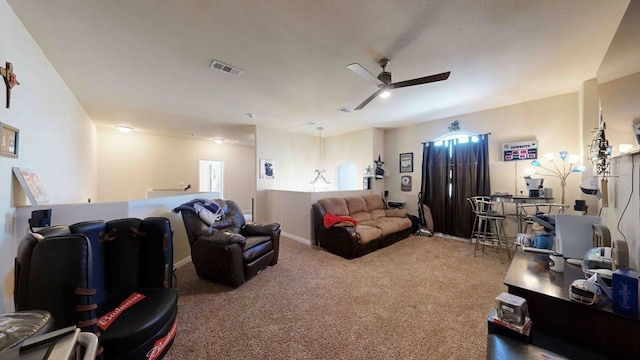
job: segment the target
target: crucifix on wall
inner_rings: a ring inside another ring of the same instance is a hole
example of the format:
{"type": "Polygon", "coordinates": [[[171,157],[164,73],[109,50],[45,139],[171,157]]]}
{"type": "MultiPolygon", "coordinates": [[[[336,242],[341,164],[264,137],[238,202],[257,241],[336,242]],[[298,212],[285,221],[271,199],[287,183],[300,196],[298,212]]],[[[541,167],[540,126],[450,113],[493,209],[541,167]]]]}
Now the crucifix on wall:
{"type": "Polygon", "coordinates": [[[6,92],[6,108],[10,108],[11,90],[15,85],[21,85],[17,80],[15,73],[13,71],[13,66],[11,62],[6,62],[6,68],[0,67],[0,73],[3,77],[7,89],[6,92]]]}

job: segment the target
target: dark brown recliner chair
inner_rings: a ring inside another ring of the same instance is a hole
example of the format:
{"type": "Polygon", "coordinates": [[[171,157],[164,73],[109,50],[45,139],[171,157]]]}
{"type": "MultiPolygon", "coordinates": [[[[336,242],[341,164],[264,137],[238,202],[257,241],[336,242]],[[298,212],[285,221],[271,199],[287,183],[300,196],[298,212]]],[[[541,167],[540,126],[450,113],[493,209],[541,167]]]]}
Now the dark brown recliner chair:
{"type": "Polygon", "coordinates": [[[280,224],[276,223],[266,224],[246,223],[244,216],[236,203],[230,200],[215,199],[208,201],[219,207],[221,218],[210,225],[204,222],[196,210],[191,210],[184,206],[177,207],[174,211],[181,212],[190,244],[192,261],[199,277],[217,283],[233,287],[240,286],[266,268],[277,264],[279,248],[280,224]]]}

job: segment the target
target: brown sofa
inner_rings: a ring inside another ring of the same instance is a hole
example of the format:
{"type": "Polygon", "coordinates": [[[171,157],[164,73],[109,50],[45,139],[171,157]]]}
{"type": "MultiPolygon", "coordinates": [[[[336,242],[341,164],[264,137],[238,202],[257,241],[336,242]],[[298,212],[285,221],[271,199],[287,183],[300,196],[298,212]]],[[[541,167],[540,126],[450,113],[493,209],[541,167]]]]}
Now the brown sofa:
{"type": "Polygon", "coordinates": [[[412,223],[405,210],[397,209],[385,209],[384,203],[380,195],[370,194],[356,197],[332,198],[321,199],[312,205],[313,228],[315,239],[315,244],[330,252],[348,259],[356,258],[392,244],[407,237],[411,232],[412,223]],[[342,222],[326,227],[324,223],[326,213],[340,217],[348,217],[357,221],[357,225],[353,226],[348,222],[342,222]]]}

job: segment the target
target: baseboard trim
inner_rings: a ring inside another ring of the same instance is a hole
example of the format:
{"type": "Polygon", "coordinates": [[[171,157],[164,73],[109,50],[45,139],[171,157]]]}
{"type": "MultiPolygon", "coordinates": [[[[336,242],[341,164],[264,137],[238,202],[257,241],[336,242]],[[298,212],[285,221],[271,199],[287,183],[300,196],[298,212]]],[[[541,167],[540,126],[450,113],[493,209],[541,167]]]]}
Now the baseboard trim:
{"type": "Polygon", "coordinates": [[[191,262],[191,256],[189,256],[176,262],[174,262],[174,269],[180,268],[182,266],[190,262],[191,262]]]}
{"type": "Polygon", "coordinates": [[[307,245],[312,245],[312,244],[311,240],[300,237],[289,233],[283,232],[282,231],[282,235],[286,237],[297,241],[303,243],[307,245]]]}

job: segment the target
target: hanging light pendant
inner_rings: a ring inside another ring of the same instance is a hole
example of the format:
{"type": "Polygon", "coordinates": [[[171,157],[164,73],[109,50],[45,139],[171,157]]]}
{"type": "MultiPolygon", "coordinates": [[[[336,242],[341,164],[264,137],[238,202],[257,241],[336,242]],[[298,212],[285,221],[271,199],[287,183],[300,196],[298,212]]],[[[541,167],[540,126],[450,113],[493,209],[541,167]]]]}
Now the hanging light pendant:
{"type": "Polygon", "coordinates": [[[324,128],[322,127],[316,127],[319,132],[319,160],[318,167],[315,171],[316,175],[314,180],[310,183],[312,186],[313,191],[319,191],[327,188],[330,183],[324,176],[325,170],[321,169],[322,165],[322,142],[321,133],[324,128]]]}

